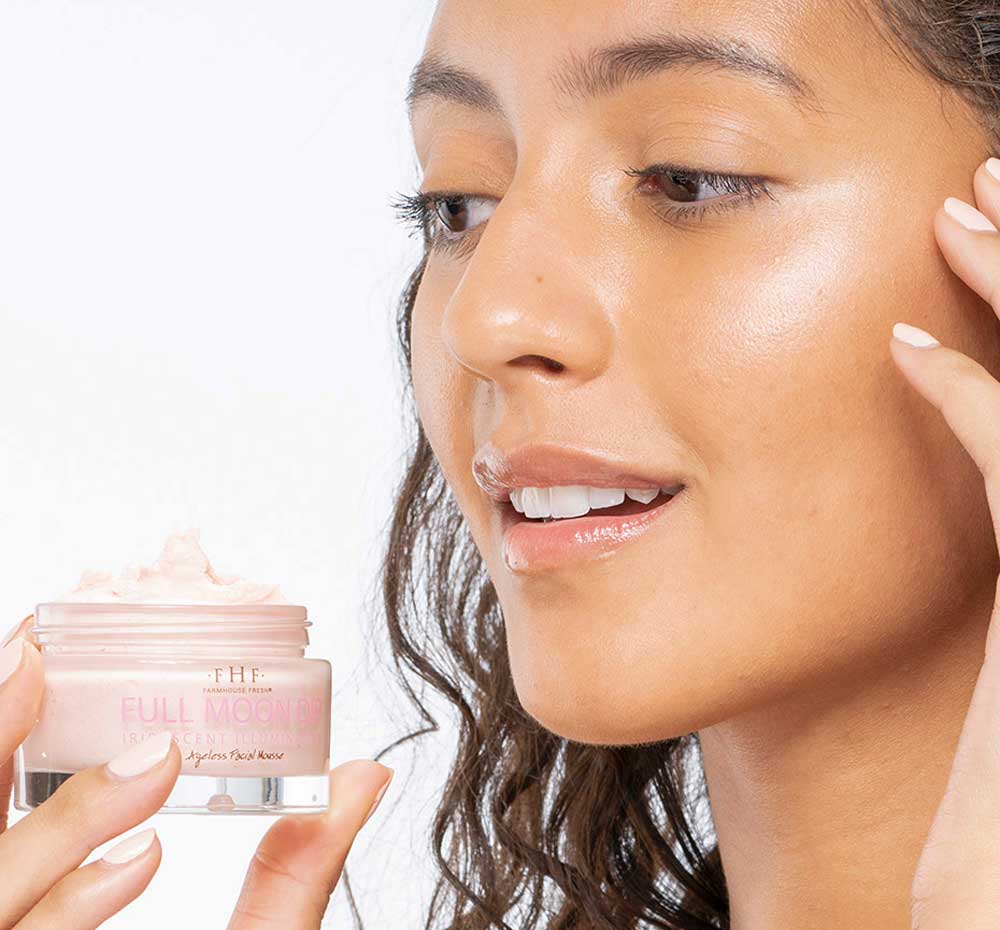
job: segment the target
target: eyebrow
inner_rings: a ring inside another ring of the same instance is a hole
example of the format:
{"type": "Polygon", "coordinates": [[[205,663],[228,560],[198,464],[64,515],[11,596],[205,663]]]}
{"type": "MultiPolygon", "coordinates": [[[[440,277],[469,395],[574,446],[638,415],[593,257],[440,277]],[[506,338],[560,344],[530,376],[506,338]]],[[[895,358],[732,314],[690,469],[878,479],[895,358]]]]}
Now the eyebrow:
{"type": "MultiPolygon", "coordinates": [[[[801,112],[822,111],[815,88],[788,64],[739,39],[718,36],[660,33],[593,49],[582,56],[572,51],[562,60],[551,78],[554,89],[561,98],[581,100],[615,92],[632,82],[657,73],[707,64],[751,79],[781,93],[801,112]]],[[[405,102],[411,118],[418,102],[431,98],[451,100],[504,118],[505,114],[500,98],[487,81],[474,73],[450,63],[441,54],[427,53],[411,72],[405,102]]]]}

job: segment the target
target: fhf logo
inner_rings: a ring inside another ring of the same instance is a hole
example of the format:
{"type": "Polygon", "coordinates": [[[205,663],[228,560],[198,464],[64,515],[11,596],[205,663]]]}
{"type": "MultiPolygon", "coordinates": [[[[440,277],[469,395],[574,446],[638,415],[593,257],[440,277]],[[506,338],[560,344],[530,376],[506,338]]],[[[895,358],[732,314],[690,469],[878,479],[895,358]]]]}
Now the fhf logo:
{"type": "Polygon", "coordinates": [[[220,667],[214,668],[214,677],[216,685],[225,681],[231,683],[254,683],[264,677],[260,668],[255,666],[251,667],[241,666],[236,666],[220,667]]]}

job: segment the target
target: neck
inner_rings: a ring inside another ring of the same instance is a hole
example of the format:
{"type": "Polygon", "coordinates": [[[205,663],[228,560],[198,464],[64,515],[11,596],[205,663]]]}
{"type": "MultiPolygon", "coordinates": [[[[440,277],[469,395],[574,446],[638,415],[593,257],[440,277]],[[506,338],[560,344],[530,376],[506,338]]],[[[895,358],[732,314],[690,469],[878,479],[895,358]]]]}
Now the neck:
{"type": "Polygon", "coordinates": [[[994,591],[987,602],[921,644],[855,667],[836,681],[817,685],[698,731],[712,815],[729,894],[731,930],[840,930],[844,927],[878,927],[882,930],[911,930],[910,885],[933,817],[942,797],[982,658],[994,591]]]}

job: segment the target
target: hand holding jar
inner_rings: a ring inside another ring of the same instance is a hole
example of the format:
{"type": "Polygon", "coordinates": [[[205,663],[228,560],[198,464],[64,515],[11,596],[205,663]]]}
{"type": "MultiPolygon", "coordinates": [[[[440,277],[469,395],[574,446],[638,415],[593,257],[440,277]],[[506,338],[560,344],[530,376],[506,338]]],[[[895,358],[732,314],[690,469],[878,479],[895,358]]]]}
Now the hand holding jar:
{"type": "Polygon", "coordinates": [[[318,928],[354,838],[375,809],[391,779],[392,770],[374,761],[352,760],[329,770],[329,662],[305,658],[305,608],[285,603],[274,589],[251,604],[246,581],[216,575],[197,545],[196,534],[172,535],[155,569],[138,569],[122,582],[90,573],[68,599],[43,603],[11,632],[0,653],[0,930],[91,930],[142,893],[159,865],[162,850],[154,829],[135,831],[88,865],[80,865],[95,848],[159,812],[217,814],[282,813],[265,835],[252,858],[228,930],[312,930],[318,928]],[[187,585],[210,585],[211,594],[165,589],[173,572],[187,585]],[[13,787],[17,808],[31,812],[7,829],[7,812],[13,787]]]}

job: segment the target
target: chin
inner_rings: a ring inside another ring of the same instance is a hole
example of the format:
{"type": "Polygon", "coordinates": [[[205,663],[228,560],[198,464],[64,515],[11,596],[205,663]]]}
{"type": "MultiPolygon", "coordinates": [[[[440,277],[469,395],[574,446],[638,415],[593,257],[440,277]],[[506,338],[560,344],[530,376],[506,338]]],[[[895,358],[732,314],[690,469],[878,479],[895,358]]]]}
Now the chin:
{"type": "Polygon", "coordinates": [[[636,745],[657,742],[686,735],[709,721],[703,714],[695,714],[689,700],[686,706],[681,697],[675,702],[655,707],[643,706],[636,699],[639,693],[623,698],[620,690],[594,687],[593,682],[581,683],[579,687],[567,686],[566,680],[552,679],[552,684],[527,681],[515,672],[514,677],[515,690],[524,711],[542,727],[557,736],[578,743],[607,746],[636,745]]]}

